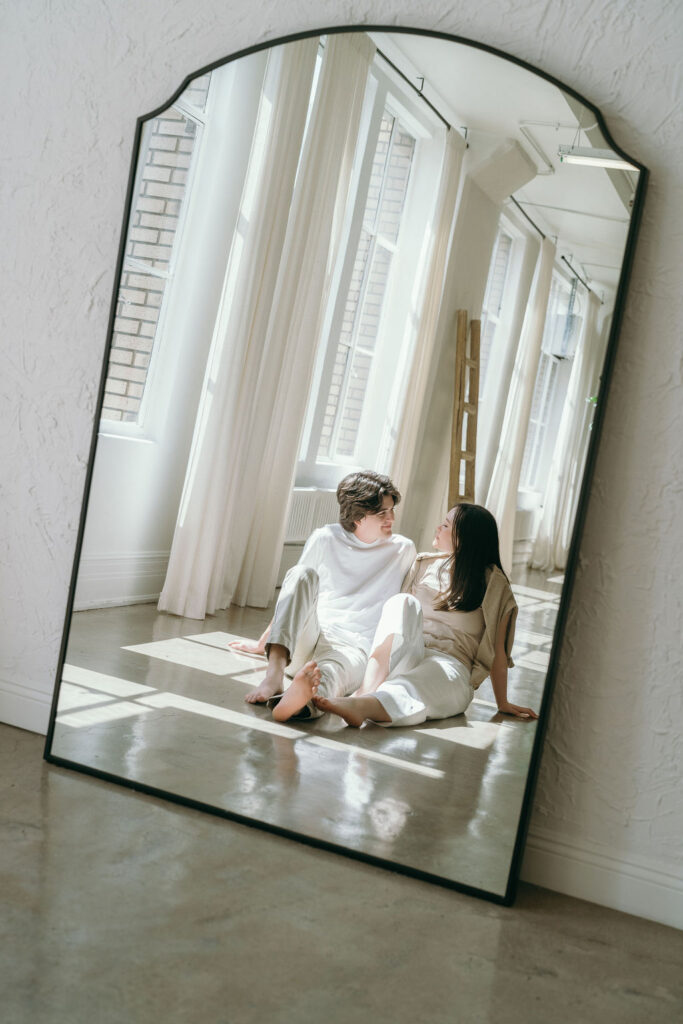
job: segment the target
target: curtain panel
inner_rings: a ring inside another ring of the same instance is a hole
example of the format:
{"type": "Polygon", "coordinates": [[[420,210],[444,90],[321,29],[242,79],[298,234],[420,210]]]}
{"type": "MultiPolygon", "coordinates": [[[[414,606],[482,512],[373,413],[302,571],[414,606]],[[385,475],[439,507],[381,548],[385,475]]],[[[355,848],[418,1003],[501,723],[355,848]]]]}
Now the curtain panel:
{"type": "Polygon", "coordinates": [[[499,444],[486,502],[486,506],[496,518],[499,527],[501,561],[505,570],[509,572],[512,566],[515,518],[517,506],[517,496],[536,378],[540,357],[555,255],[555,245],[546,237],[541,243],[511,382],[499,444]]]}
{"type": "Polygon", "coordinates": [[[328,37],[308,129],[306,123],[319,39],[303,40],[271,51],[238,228],[235,234],[203,390],[160,609],[199,619],[233,603],[265,606],[272,600],[283,541],[300,437],[332,267],[338,255],[368,72],[375,50],[366,35],[328,37]]]}
{"type": "Polygon", "coordinates": [[[419,319],[414,351],[390,475],[401,493],[405,493],[411,480],[419,434],[421,428],[430,370],[434,356],[457,201],[465,146],[464,140],[451,129],[447,134],[435,208],[432,220],[429,261],[419,319]]]}
{"type": "Polygon", "coordinates": [[[548,571],[565,568],[577,503],[586,449],[589,438],[593,407],[589,400],[595,392],[604,353],[604,338],[597,333],[598,298],[589,293],[587,311],[573,364],[550,467],[541,520],[532,551],[530,567],[548,571]]]}

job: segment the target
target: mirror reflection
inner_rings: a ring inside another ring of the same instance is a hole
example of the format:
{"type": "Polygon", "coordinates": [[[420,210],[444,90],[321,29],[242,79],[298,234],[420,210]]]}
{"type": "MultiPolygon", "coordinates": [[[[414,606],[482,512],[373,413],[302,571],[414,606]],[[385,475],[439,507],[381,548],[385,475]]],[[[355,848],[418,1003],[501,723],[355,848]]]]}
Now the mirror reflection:
{"type": "Polygon", "coordinates": [[[421,35],[356,31],[280,44],[197,77],[167,109],[142,123],[93,474],[52,749],[57,757],[310,838],[502,897],[507,886],[638,172],[611,151],[591,111],[538,75],[466,44],[421,35]]]}

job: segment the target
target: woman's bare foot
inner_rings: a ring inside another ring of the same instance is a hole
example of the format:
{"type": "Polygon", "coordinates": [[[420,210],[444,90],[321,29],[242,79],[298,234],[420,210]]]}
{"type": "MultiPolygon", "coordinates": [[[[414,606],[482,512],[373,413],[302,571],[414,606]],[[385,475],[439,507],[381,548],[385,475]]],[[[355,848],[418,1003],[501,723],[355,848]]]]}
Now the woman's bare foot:
{"type": "Polygon", "coordinates": [[[378,699],[371,696],[355,696],[340,698],[313,697],[313,704],[322,711],[338,715],[351,727],[360,727],[366,719],[377,722],[390,722],[391,719],[378,699]]]}
{"type": "Polygon", "coordinates": [[[321,679],[321,674],[316,662],[312,661],[307,663],[297,672],[278,703],[273,709],[272,715],[275,720],[281,722],[286,721],[299,712],[314,698],[321,679]]]}

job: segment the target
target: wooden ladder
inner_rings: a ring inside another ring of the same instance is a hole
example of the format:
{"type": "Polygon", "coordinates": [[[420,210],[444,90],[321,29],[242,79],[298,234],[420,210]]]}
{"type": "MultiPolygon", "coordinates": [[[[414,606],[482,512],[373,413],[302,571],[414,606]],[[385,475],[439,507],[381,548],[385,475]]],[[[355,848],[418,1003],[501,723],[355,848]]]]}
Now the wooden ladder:
{"type": "Polygon", "coordinates": [[[469,324],[469,347],[468,342],[468,315],[466,310],[458,310],[456,314],[455,385],[451,442],[448,508],[460,502],[474,502],[477,422],[479,397],[480,341],[481,320],[472,320],[469,324]],[[464,485],[461,484],[463,462],[464,466],[464,485]]]}

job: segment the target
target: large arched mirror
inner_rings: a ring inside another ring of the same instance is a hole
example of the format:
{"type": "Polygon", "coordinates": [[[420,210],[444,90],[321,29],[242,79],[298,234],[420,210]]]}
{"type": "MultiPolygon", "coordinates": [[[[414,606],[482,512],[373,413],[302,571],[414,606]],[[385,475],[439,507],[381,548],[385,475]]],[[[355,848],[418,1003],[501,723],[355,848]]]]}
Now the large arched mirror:
{"type": "Polygon", "coordinates": [[[167,106],[138,122],[107,354],[69,611],[46,755],[50,761],[507,903],[513,898],[587,494],[645,182],[645,170],[617,149],[595,109],[544,75],[475,43],[413,31],[355,29],[299,37],[241,54],[192,77],[167,106]],[[486,677],[465,712],[393,729],[351,724],[335,713],[280,721],[267,705],[244,702],[266,671],[264,656],[230,647],[234,640],[256,641],[266,629],[283,581],[313,531],[338,519],[336,484],[349,473],[368,468],[390,476],[402,495],[394,530],[427,552],[449,505],[477,503],[491,510],[499,526],[501,563],[519,608],[507,682],[510,701],[541,713],[538,721],[499,712],[500,696],[486,677]]]}

